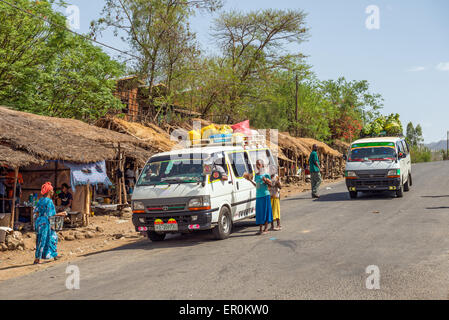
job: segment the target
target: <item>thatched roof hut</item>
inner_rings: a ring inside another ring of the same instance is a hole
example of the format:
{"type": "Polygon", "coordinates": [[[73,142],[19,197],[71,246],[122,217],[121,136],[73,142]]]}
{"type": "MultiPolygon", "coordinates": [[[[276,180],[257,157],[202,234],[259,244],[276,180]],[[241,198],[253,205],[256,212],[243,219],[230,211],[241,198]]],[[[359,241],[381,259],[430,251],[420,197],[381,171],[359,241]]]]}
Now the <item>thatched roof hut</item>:
{"type": "Polygon", "coordinates": [[[46,160],[59,160],[80,163],[90,163],[105,160],[111,160],[116,157],[118,144],[124,150],[127,157],[133,158],[139,163],[144,163],[151,153],[143,148],[146,144],[133,137],[87,124],[79,120],[48,117],[13,110],[0,106],[0,146],[1,144],[0,155],[1,163],[13,167],[18,167],[41,163],[46,160]]]}
{"type": "Polygon", "coordinates": [[[142,147],[151,151],[160,152],[170,151],[174,146],[175,142],[170,140],[170,136],[167,132],[153,124],[142,125],[142,124],[134,122],[130,122],[117,118],[107,117],[109,118],[103,118],[97,121],[94,125],[104,128],[128,135],[129,135],[136,139],[140,142],[142,147]]]}

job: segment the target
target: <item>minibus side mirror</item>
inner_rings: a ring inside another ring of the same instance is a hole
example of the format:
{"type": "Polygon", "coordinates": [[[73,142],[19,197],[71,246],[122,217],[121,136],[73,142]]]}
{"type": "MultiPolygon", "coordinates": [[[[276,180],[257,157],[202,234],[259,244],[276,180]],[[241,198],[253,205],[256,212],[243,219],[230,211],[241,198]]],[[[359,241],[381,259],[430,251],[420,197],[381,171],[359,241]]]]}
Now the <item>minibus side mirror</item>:
{"type": "Polygon", "coordinates": [[[345,154],[344,153],[343,158],[346,162],[347,160],[347,155],[345,154]]]}

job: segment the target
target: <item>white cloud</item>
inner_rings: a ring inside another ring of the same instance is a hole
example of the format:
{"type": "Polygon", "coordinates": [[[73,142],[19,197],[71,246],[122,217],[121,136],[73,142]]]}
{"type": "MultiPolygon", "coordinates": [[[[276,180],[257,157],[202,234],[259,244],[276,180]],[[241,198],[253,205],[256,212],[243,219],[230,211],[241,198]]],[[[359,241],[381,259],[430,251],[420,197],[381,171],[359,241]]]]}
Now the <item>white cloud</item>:
{"type": "Polygon", "coordinates": [[[426,70],[427,68],[423,66],[414,66],[416,67],[412,67],[406,70],[409,72],[418,72],[426,70]]]}
{"type": "Polygon", "coordinates": [[[438,69],[436,70],[445,71],[449,71],[449,62],[442,62],[438,64],[436,68],[438,69]]]}

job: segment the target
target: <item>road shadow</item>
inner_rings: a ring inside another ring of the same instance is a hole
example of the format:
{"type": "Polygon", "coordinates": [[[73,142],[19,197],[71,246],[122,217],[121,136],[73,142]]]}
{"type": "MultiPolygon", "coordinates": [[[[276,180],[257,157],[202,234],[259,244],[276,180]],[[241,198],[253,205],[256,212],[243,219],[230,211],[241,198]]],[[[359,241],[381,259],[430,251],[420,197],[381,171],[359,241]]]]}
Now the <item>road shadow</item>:
{"type": "Polygon", "coordinates": [[[365,193],[359,192],[357,198],[351,199],[348,192],[342,192],[322,194],[319,199],[314,199],[313,202],[328,202],[351,201],[363,201],[368,199],[371,200],[391,200],[396,197],[390,192],[386,191],[387,192],[365,193]]]}
{"type": "Polygon", "coordinates": [[[449,197],[449,195],[438,195],[434,196],[420,196],[423,198],[442,198],[449,197]]]}
{"type": "Polygon", "coordinates": [[[449,207],[447,206],[442,206],[440,207],[428,207],[425,209],[430,210],[434,210],[445,209],[449,209],[449,207]]]}
{"type": "MultiPolygon", "coordinates": [[[[84,254],[80,257],[88,257],[107,252],[116,252],[125,250],[151,250],[160,249],[177,248],[190,247],[209,242],[221,241],[215,239],[211,230],[204,230],[202,231],[196,231],[189,234],[168,234],[164,241],[154,242],[146,238],[144,238],[133,243],[126,244],[118,247],[84,254]]],[[[254,220],[248,220],[246,221],[236,222],[233,227],[233,231],[228,239],[254,236],[258,228],[254,220]]]]}
{"type": "MultiPolygon", "coordinates": [[[[16,265],[0,268],[0,271],[12,269],[15,269],[29,266],[33,266],[35,264],[33,263],[27,263],[29,264],[16,265]]],[[[41,265],[45,264],[51,262],[53,261],[51,261],[46,261],[40,264],[41,265]]]]}

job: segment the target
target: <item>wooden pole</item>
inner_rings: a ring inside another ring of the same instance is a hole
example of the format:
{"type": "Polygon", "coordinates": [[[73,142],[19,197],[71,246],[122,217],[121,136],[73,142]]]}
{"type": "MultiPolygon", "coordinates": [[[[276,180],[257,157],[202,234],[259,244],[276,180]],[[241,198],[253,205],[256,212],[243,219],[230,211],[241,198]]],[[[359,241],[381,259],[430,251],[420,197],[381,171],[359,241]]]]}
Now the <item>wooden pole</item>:
{"type": "Polygon", "coordinates": [[[127,198],[127,194],[125,182],[125,169],[124,167],[125,163],[125,159],[124,155],[123,155],[121,163],[121,169],[123,173],[122,177],[122,181],[123,195],[124,204],[126,204],[128,203],[127,198]]]}
{"type": "MultiPolygon", "coordinates": [[[[11,217],[10,226],[13,230],[14,228],[15,217],[16,211],[16,204],[15,206],[16,200],[16,192],[18,175],[19,169],[17,168],[15,168],[15,176],[13,190],[13,195],[11,213],[11,217]]],[[[18,219],[18,216],[17,217],[18,219]]]]}
{"type": "Polygon", "coordinates": [[[58,161],[56,161],[55,164],[55,168],[54,175],[55,173],[54,182],[54,188],[56,189],[58,185],[58,161]]]}
{"type": "Polygon", "coordinates": [[[85,212],[83,222],[84,226],[88,226],[89,222],[90,206],[90,184],[88,184],[84,187],[86,188],[85,205],[85,212]]]}

